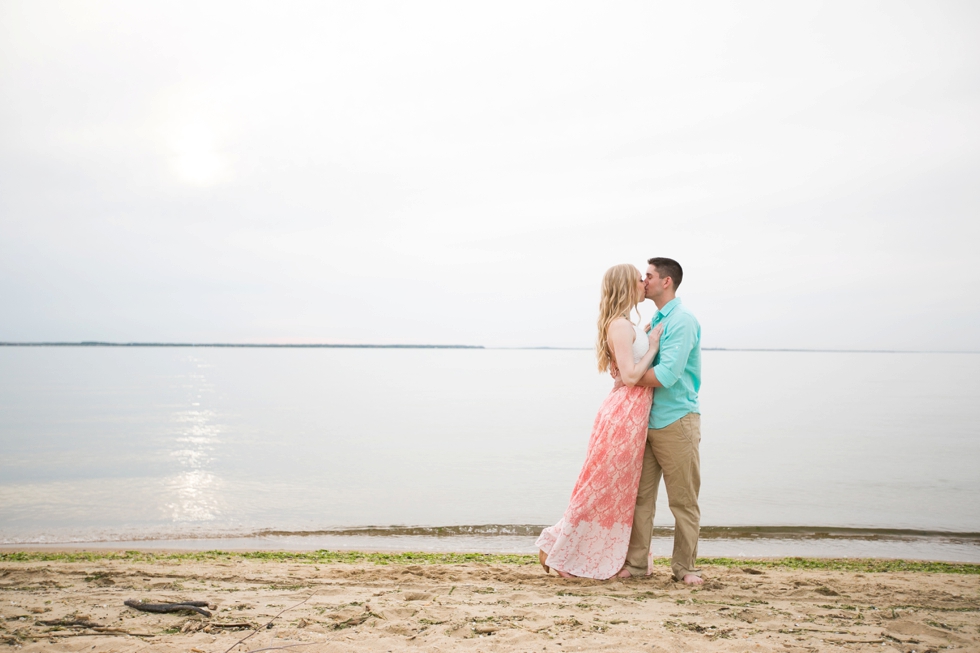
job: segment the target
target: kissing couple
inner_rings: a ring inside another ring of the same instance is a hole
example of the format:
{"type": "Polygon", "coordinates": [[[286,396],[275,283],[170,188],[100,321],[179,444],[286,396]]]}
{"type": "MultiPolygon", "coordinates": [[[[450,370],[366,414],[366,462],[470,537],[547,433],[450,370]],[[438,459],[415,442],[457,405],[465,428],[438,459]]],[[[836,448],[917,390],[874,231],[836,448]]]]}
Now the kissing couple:
{"type": "Polygon", "coordinates": [[[697,586],[703,583],[696,565],[700,517],[698,498],[700,487],[700,411],[698,399],[701,377],[700,324],[675,295],[684,275],[681,266],[671,258],[650,258],[645,278],[633,264],[614,265],[603,277],[598,323],[596,351],[599,372],[610,372],[615,382],[595,418],[586,458],[561,521],[543,530],[536,542],[540,561],[546,572],[553,568],[563,578],[585,577],[594,579],[625,578],[652,574],[650,548],[658,488],[662,476],[675,523],[671,568],[674,580],[697,586]],[[659,309],[647,328],[633,324],[629,316],[644,299],[651,299],[659,309]]]}

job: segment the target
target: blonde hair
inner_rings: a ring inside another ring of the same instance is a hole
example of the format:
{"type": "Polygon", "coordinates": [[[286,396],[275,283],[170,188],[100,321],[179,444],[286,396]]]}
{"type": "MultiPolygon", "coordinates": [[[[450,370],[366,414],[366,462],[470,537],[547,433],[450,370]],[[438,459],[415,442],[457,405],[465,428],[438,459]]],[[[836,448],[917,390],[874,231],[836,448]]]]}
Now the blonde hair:
{"type": "Polygon", "coordinates": [[[623,317],[629,320],[629,314],[643,298],[637,296],[637,284],[640,277],[639,269],[630,264],[621,264],[608,269],[603,277],[598,322],[598,334],[596,342],[596,353],[599,372],[607,372],[613,357],[608,345],[608,329],[613,320],[623,317]]]}

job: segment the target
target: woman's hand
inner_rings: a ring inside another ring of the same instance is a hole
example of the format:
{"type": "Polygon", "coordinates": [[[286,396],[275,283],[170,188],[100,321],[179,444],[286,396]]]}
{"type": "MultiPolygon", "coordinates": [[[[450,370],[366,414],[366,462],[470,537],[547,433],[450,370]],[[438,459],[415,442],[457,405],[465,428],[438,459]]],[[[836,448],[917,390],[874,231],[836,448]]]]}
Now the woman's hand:
{"type": "Polygon", "coordinates": [[[632,348],[635,338],[641,337],[630,322],[624,317],[614,320],[610,323],[608,331],[608,345],[612,354],[613,362],[619,370],[619,379],[615,387],[619,388],[621,380],[622,385],[633,387],[637,385],[649,369],[656,354],[659,350],[659,339],[663,329],[659,326],[653,329],[649,335],[649,348],[638,363],[633,360],[632,348]]]}
{"type": "Polygon", "coordinates": [[[663,324],[658,324],[657,326],[648,332],[649,342],[649,346],[651,350],[658,351],[660,344],[660,339],[663,332],[663,324]]]}

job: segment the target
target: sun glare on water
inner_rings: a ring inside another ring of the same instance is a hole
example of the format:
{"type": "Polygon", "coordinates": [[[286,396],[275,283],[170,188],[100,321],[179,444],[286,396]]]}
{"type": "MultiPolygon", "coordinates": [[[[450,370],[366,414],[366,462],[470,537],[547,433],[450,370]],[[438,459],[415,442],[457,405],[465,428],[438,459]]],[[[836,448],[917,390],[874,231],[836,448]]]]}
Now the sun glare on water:
{"type": "Polygon", "coordinates": [[[172,142],[173,153],[172,166],[178,178],[188,184],[198,186],[210,186],[223,180],[227,175],[227,167],[224,158],[219,154],[215,135],[213,131],[205,125],[199,124],[184,125],[177,133],[172,142]]]}

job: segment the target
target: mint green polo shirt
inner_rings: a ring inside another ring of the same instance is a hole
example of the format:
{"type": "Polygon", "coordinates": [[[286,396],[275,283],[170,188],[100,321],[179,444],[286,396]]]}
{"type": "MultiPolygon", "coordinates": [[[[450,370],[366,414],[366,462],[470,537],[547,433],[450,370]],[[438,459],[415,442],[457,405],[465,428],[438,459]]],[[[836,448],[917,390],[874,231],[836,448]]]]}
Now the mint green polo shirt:
{"type": "Polygon", "coordinates": [[[658,311],[651,322],[654,327],[662,323],[664,327],[660,342],[660,349],[652,363],[658,380],[663,387],[654,388],[654,397],[649,420],[649,428],[659,429],[666,427],[689,413],[700,413],[698,397],[701,381],[700,325],[694,315],[683,306],[679,298],[675,298],[658,311]]]}

